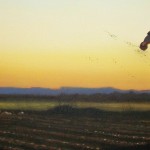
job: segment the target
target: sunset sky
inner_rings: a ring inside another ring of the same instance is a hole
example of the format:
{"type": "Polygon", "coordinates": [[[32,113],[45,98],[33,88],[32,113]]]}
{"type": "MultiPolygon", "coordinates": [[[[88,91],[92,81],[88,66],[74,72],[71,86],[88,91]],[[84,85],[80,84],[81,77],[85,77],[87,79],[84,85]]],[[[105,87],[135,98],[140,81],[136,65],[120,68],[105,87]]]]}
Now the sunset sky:
{"type": "Polygon", "coordinates": [[[150,28],[150,0],[0,0],[0,87],[44,87],[48,88],[71,87],[113,87],[123,89],[150,89],[150,47],[144,52],[139,50],[138,46],[143,40],[150,28]]]}

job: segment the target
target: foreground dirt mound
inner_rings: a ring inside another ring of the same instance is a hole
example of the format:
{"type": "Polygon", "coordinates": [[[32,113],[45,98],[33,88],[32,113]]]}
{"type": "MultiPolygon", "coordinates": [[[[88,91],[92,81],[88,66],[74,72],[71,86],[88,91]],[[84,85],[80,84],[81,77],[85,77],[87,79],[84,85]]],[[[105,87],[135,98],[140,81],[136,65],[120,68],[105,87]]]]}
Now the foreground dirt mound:
{"type": "MultiPolygon", "coordinates": [[[[48,115],[29,113],[16,113],[11,112],[7,113],[1,112],[0,119],[0,149],[10,150],[64,150],[99,150],[128,149],[137,149],[149,149],[150,139],[150,133],[147,131],[150,131],[150,120],[141,118],[141,120],[130,117],[129,116],[113,115],[108,114],[97,117],[78,116],[72,115],[74,116],[64,115],[58,114],[48,115]]],[[[65,109],[70,109],[69,107],[65,109]]]]}

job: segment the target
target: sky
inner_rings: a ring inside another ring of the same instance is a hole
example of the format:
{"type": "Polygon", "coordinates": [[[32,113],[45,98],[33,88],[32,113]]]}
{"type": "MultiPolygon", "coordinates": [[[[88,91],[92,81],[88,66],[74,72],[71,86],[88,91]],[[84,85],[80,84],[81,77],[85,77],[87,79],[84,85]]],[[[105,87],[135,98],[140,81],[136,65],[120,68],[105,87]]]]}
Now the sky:
{"type": "Polygon", "coordinates": [[[150,89],[150,44],[148,50],[143,52],[138,47],[150,29],[150,19],[148,18],[150,13],[150,0],[62,0],[12,0],[0,0],[0,87],[44,87],[48,88],[71,87],[113,87],[123,89],[150,89]]]}

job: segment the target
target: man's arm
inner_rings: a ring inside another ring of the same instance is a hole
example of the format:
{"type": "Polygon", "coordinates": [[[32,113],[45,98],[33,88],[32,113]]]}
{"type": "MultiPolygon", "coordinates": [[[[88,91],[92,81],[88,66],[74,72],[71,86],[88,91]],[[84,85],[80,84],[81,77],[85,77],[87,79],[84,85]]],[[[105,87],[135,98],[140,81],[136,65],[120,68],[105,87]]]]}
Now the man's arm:
{"type": "Polygon", "coordinates": [[[146,50],[148,48],[148,44],[150,44],[150,30],[147,34],[147,35],[144,40],[140,45],[140,47],[142,50],[146,50]]]}
{"type": "Polygon", "coordinates": [[[150,30],[147,34],[147,35],[144,40],[143,42],[147,43],[148,45],[150,42],[150,30]]]}

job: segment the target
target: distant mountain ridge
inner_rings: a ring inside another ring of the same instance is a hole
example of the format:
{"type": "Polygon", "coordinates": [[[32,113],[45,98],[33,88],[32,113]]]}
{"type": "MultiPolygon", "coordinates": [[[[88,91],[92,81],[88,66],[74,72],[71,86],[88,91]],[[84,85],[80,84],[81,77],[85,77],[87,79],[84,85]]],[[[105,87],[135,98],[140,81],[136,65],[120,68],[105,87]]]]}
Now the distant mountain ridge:
{"type": "Polygon", "coordinates": [[[150,90],[123,90],[110,87],[94,88],[90,88],[74,87],[62,87],[58,89],[43,88],[37,87],[27,88],[23,88],[7,87],[0,87],[0,94],[9,94],[16,95],[14,94],[24,95],[51,95],[68,94],[87,94],[87,95],[99,93],[108,94],[116,92],[119,93],[127,93],[131,92],[138,93],[150,93],[150,90]]]}

